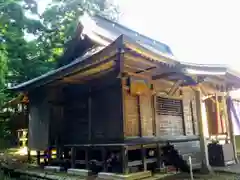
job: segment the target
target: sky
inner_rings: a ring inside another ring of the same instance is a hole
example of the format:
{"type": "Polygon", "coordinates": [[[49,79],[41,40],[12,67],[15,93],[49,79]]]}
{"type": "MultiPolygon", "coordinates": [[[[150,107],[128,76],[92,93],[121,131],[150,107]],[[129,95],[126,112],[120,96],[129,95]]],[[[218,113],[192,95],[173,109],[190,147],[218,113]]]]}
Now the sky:
{"type": "MultiPolygon", "coordinates": [[[[116,0],[120,7],[121,14],[118,22],[145,35],[146,35],[169,45],[177,59],[181,61],[196,63],[221,64],[226,64],[236,70],[240,67],[240,15],[240,0],[167,0],[116,0]]],[[[41,0],[39,5],[43,8],[45,4],[43,0],[41,0]]]]}

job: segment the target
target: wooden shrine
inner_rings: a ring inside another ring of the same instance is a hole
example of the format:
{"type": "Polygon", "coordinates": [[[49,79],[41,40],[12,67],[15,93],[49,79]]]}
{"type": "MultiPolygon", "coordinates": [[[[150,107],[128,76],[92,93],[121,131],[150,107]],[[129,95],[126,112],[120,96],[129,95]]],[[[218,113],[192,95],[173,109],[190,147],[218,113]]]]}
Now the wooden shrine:
{"type": "Polygon", "coordinates": [[[29,101],[29,149],[40,151],[56,147],[59,160],[70,160],[69,167],[89,169],[93,160],[101,167],[100,171],[108,171],[126,173],[149,169],[153,170],[161,167],[162,158],[161,149],[167,142],[172,143],[186,161],[191,155],[194,168],[208,165],[206,144],[203,134],[201,102],[204,96],[210,95],[214,92],[226,91],[230,88],[240,88],[239,77],[225,68],[213,67],[206,67],[195,65],[183,64],[175,60],[168,46],[137,33],[109,20],[97,16],[92,18],[96,26],[90,34],[83,34],[83,29],[86,24],[79,26],[76,37],[64,54],[59,68],[34,79],[11,88],[11,90],[20,91],[27,94],[29,101]],[[219,75],[215,75],[208,71],[223,72],[224,84],[219,79],[219,75]],[[186,71],[192,68],[202,73],[186,71]]]}

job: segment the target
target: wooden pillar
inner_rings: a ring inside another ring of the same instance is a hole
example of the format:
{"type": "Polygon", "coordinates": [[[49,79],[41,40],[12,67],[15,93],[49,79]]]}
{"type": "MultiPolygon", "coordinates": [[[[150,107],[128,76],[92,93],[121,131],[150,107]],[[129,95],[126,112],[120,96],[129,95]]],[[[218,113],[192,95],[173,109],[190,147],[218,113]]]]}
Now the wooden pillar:
{"type": "Polygon", "coordinates": [[[218,140],[219,130],[221,134],[222,133],[221,120],[220,111],[219,98],[218,93],[215,94],[216,108],[216,112],[217,116],[216,114],[217,120],[217,132],[216,137],[217,139],[215,140],[218,140]],[[220,130],[221,128],[221,132],[220,130]]]}
{"type": "Polygon", "coordinates": [[[206,138],[204,136],[203,124],[202,111],[202,107],[201,92],[199,88],[195,89],[196,105],[197,120],[198,124],[199,131],[200,145],[201,154],[202,164],[202,171],[206,173],[210,172],[211,169],[209,164],[208,151],[207,147],[206,138]]]}
{"type": "Polygon", "coordinates": [[[76,154],[76,147],[72,147],[71,150],[71,168],[75,168],[76,154]]]}
{"type": "Polygon", "coordinates": [[[37,165],[40,165],[40,160],[41,154],[40,156],[40,151],[38,149],[37,154],[37,165]]]}
{"type": "Polygon", "coordinates": [[[140,95],[137,95],[137,107],[138,119],[138,123],[139,127],[138,128],[139,132],[139,136],[142,137],[142,124],[141,115],[141,111],[140,104],[141,106],[140,101],[140,95]]]}
{"type": "Polygon", "coordinates": [[[52,149],[53,148],[49,147],[47,153],[48,163],[50,163],[52,159],[52,149]]]}
{"type": "Polygon", "coordinates": [[[106,151],[105,147],[102,147],[101,150],[102,157],[103,167],[103,172],[107,172],[106,159],[106,151]]]}
{"type": "Polygon", "coordinates": [[[28,159],[28,163],[32,162],[31,161],[31,151],[28,147],[27,155],[28,159]]]}
{"type": "Polygon", "coordinates": [[[160,170],[162,168],[162,164],[161,151],[160,153],[161,150],[160,145],[161,144],[157,143],[157,170],[160,170]]]}
{"type": "Polygon", "coordinates": [[[146,171],[147,169],[146,156],[146,148],[143,146],[141,146],[141,152],[142,158],[143,170],[146,171]]]}
{"type": "MultiPolygon", "coordinates": [[[[152,109],[153,123],[153,136],[157,136],[156,127],[156,95],[154,94],[153,93],[151,99],[152,97],[151,101],[152,99],[152,109]]],[[[152,91],[154,88],[155,87],[152,87],[152,91]]]]}
{"type": "Polygon", "coordinates": [[[89,144],[92,140],[92,92],[90,87],[88,95],[88,138],[89,144]]]}
{"type": "Polygon", "coordinates": [[[89,167],[89,147],[86,147],[85,150],[85,167],[88,171],[89,167]]]}
{"type": "Polygon", "coordinates": [[[122,153],[121,151],[122,161],[122,173],[124,174],[128,174],[129,173],[128,162],[128,151],[127,147],[122,147],[122,153]]]}
{"type": "Polygon", "coordinates": [[[227,111],[228,120],[229,130],[230,140],[231,142],[233,147],[234,157],[236,163],[240,163],[239,162],[237,155],[236,143],[234,134],[233,125],[231,113],[231,97],[230,97],[228,92],[226,97],[227,111]]]}

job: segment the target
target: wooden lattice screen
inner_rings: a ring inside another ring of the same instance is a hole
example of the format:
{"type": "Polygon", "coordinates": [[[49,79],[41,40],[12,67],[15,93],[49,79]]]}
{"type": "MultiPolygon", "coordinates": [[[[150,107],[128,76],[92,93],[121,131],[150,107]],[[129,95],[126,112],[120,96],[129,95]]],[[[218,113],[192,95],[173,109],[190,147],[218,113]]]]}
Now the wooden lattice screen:
{"type": "Polygon", "coordinates": [[[156,99],[156,110],[158,115],[164,115],[177,116],[181,116],[183,115],[182,104],[182,100],[178,99],[173,99],[161,97],[158,96],[156,99]]]}
{"type": "Polygon", "coordinates": [[[183,113],[183,109],[182,100],[180,99],[170,98],[158,96],[156,98],[156,135],[159,136],[169,135],[171,136],[184,135],[184,128],[183,113]]]}

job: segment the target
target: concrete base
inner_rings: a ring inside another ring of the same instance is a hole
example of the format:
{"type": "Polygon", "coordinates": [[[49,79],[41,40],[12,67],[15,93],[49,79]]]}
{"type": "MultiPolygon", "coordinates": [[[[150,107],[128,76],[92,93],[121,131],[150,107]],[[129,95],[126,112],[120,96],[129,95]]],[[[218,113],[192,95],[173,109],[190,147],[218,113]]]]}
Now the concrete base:
{"type": "Polygon", "coordinates": [[[104,172],[98,173],[98,178],[96,179],[101,180],[137,180],[145,178],[148,178],[152,176],[152,175],[151,171],[144,171],[142,172],[132,173],[124,175],[123,174],[107,173],[104,172]]]}
{"type": "Polygon", "coordinates": [[[72,169],[68,169],[67,172],[67,173],[71,175],[75,175],[85,177],[87,177],[93,174],[92,173],[90,170],[82,169],[76,169],[70,168],[72,169]]]}
{"type": "Polygon", "coordinates": [[[46,166],[45,165],[44,170],[54,172],[59,172],[63,170],[63,168],[59,166],[46,166]]]}

